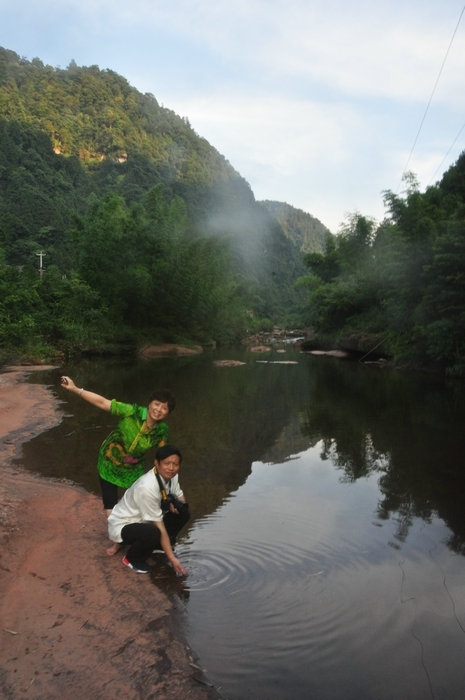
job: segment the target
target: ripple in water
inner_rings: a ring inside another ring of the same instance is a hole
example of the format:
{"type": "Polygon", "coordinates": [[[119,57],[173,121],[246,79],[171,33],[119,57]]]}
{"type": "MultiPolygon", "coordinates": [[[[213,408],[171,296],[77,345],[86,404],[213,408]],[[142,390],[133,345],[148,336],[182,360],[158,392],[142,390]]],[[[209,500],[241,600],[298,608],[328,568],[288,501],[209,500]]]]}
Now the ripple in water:
{"type": "Polygon", "coordinates": [[[233,542],[223,539],[215,546],[210,539],[205,547],[201,547],[201,542],[185,540],[177,546],[177,553],[188,570],[186,589],[193,591],[204,591],[222,586],[227,594],[238,594],[244,591],[251,593],[255,590],[263,592],[263,586],[269,584],[270,579],[279,581],[283,575],[289,580],[296,579],[310,582],[316,578],[324,578],[329,572],[344,571],[359,565],[363,562],[365,554],[356,543],[339,538],[335,541],[319,540],[316,546],[313,541],[310,546],[304,542],[292,543],[284,539],[277,539],[272,543],[261,540],[257,537],[241,538],[239,542],[233,542]]]}
{"type": "MultiPolygon", "coordinates": [[[[184,585],[189,594],[189,642],[200,656],[209,676],[223,684],[232,697],[283,698],[289,687],[297,687],[311,677],[312,682],[331,685],[349,645],[358,652],[358,659],[372,652],[366,645],[366,611],[376,620],[379,616],[393,624],[397,614],[381,591],[389,578],[377,536],[361,538],[359,530],[343,517],[346,511],[334,507],[330,501],[315,507],[303,500],[290,500],[281,489],[275,497],[266,494],[268,508],[258,514],[254,508],[256,497],[231,500],[223,510],[196,523],[186,540],[177,547],[177,553],[188,570],[184,585]],[[368,589],[379,588],[380,602],[369,598],[368,589]],[[290,502],[290,508],[283,514],[281,504],[290,502]]],[[[385,632],[381,640],[370,646],[381,654],[392,648],[390,635],[385,632]]]]}
{"type": "Polygon", "coordinates": [[[244,592],[262,591],[271,578],[280,578],[279,573],[284,574],[288,577],[304,577],[309,578],[320,577],[325,573],[320,561],[311,553],[297,546],[286,546],[285,551],[279,547],[268,545],[252,540],[244,540],[238,545],[230,543],[219,548],[197,549],[193,544],[185,543],[177,548],[177,552],[188,570],[188,576],[186,580],[186,589],[193,591],[206,591],[221,586],[228,595],[244,592]]]}
{"type": "MultiPolygon", "coordinates": [[[[348,593],[368,571],[367,552],[362,550],[357,543],[346,539],[346,534],[310,542],[290,543],[289,538],[266,543],[257,536],[235,542],[223,538],[221,542],[209,540],[204,548],[202,532],[198,538],[178,545],[177,552],[188,570],[184,585],[191,595],[189,606],[191,617],[202,639],[215,639],[214,664],[221,668],[221,676],[227,684],[236,685],[238,674],[251,675],[271,659],[279,658],[279,673],[283,673],[283,665],[296,672],[299,667],[308,667],[309,654],[313,663],[331,675],[336,648],[340,646],[341,629],[358,628],[362,620],[359,607],[347,605],[348,593]],[[228,629],[228,634],[219,638],[219,629],[228,629]],[[244,639],[247,639],[247,654],[244,654],[244,639]]],[[[271,669],[264,672],[271,678],[271,669]]]]}

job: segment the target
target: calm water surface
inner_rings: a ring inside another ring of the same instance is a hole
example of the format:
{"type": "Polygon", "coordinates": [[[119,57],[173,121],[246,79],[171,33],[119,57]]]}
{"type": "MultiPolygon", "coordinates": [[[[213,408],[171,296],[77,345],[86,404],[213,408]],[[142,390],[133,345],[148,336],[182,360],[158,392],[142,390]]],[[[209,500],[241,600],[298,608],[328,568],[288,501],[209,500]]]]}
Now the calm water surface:
{"type": "Polygon", "coordinates": [[[465,403],[461,386],[448,386],[428,376],[406,374],[326,357],[313,357],[290,348],[261,357],[238,350],[192,357],[134,361],[95,360],[30,378],[52,384],[62,402],[63,422],[24,446],[20,463],[47,476],[71,479],[98,494],[95,466],[97,448],[115,421],[57,387],[60,373],[71,374],[78,383],[111,397],[145,403],[153,386],[167,386],[176,393],[179,405],[169,419],[171,438],[185,453],[180,479],[194,515],[176,550],[190,574],[183,582],[161,570],[152,580],[177,598],[185,619],[187,638],[208,678],[228,700],[262,700],[306,698],[324,700],[463,698],[465,686],[465,472],[463,463],[465,403]],[[236,367],[216,367],[216,359],[241,359],[246,364],[236,367]]]}

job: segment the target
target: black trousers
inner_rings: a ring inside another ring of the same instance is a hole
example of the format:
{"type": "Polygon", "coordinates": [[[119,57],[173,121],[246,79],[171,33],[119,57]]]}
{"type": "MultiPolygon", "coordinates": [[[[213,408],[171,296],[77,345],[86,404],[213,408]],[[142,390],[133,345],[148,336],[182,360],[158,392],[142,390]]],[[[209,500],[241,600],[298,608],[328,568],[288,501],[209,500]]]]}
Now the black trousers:
{"type": "Polygon", "coordinates": [[[119,499],[119,495],[118,486],[107,481],[103,479],[99,476],[99,480],[102,494],[102,498],[103,504],[105,510],[111,510],[117,503],[119,499]]]}
{"type": "MultiPolygon", "coordinates": [[[[126,555],[127,559],[133,564],[145,562],[148,556],[156,549],[161,549],[160,538],[161,534],[159,528],[152,523],[144,522],[125,525],[122,529],[121,534],[123,544],[130,545],[126,555]]],[[[177,535],[182,528],[188,521],[190,517],[188,506],[179,515],[171,512],[165,514],[163,521],[172,545],[174,544],[177,535]]]]}

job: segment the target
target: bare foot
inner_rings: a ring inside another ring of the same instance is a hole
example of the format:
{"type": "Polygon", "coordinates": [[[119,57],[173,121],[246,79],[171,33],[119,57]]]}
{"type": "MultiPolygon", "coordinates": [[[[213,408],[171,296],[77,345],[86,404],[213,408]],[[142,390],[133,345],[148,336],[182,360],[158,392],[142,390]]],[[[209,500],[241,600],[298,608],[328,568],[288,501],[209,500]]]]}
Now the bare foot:
{"type": "Polygon", "coordinates": [[[112,556],[116,554],[119,550],[120,548],[120,544],[118,543],[112,543],[112,544],[108,549],[107,547],[106,553],[108,556],[112,556]]]}

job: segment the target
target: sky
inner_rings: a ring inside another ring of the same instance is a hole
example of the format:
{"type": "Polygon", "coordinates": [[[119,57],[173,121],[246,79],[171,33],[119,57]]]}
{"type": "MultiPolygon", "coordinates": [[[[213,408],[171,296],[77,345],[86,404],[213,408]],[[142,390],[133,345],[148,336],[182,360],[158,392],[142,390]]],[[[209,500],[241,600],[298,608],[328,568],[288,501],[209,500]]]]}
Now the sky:
{"type": "Polygon", "coordinates": [[[80,66],[94,65],[117,72],[142,93],[152,93],[161,105],[188,119],[195,132],[218,150],[250,185],[256,199],[281,201],[312,214],[334,233],[356,212],[380,222],[384,216],[383,192],[405,193],[404,172],[413,171],[422,191],[437,182],[465,148],[465,0],[288,0],[36,0],[0,0],[0,45],[29,60],[39,58],[48,66],[66,68],[73,59],[80,66]]]}

